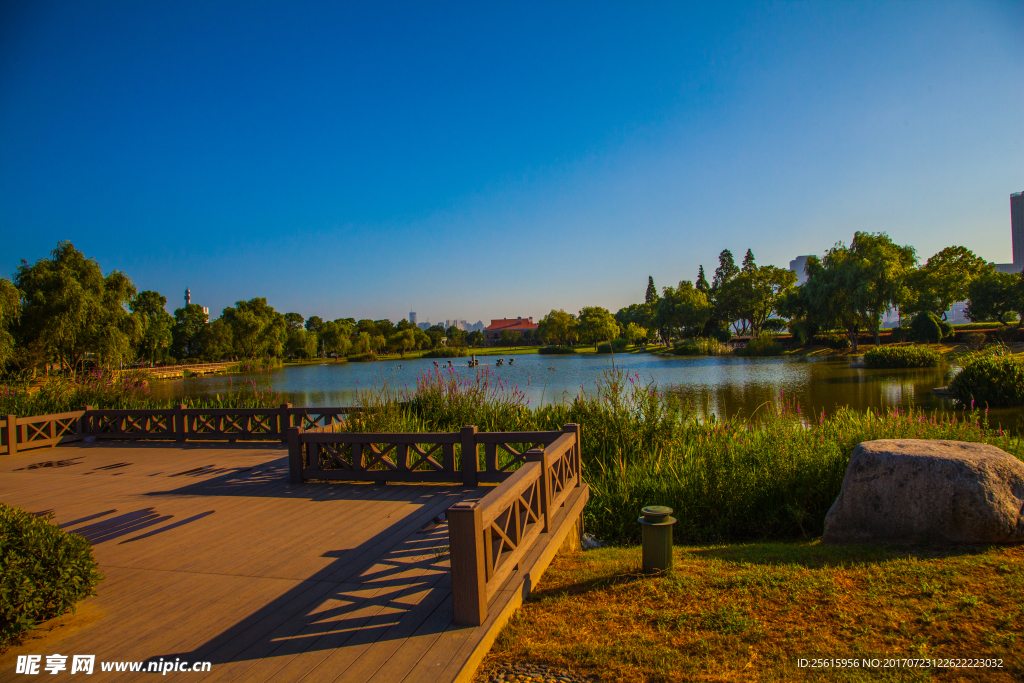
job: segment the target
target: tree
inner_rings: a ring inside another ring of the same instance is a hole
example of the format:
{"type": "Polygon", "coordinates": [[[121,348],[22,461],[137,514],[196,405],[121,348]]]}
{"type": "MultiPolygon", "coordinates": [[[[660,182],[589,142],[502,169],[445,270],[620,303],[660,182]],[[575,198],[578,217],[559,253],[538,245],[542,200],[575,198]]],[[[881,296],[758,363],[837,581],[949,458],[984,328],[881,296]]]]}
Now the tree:
{"type": "Polygon", "coordinates": [[[288,333],[303,329],[304,317],[297,313],[292,312],[283,314],[288,333]]]}
{"type": "Polygon", "coordinates": [[[329,354],[332,353],[339,357],[344,355],[348,352],[352,345],[350,340],[351,328],[346,320],[339,319],[339,320],[324,322],[320,328],[319,335],[325,352],[329,354]]]}
{"type": "Polygon", "coordinates": [[[815,255],[808,258],[804,269],[809,278],[801,288],[809,318],[818,322],[821,329],[843,329],[851,344],[853,354],[857,352],[859,331],[869,323],[857,306],[854,288],[858,266],[849,249],[842,244],[838,244],[819,260],[815,255]]]}
{"type": "Polygon", "coordinates": [[[392,335],[395,331],[396,327],[389,319],[382,319],[374,321],[374,324],[378,332],[378,334],[386,338],[392,335]]]}
{"type": "Polygon", "coordinates": [[[553,310],[538,322],[538,332],[542,340],[549,344],[558,345],[568,345],[575,341],[577,324],[576,317],[562,310],[553,310]]]}
{"type": "Polygon", "coordinates": [[[849,250],[849,257],[852,261],[846,271],[850,280],[849,285],[854,305],[867,319],[869,327],[873,332],[875,345],[880,345],[880,326],[883,315],[906,298],[905,288],[907,277],[917,263],[914,247],[897,245],[884,233],[870,233],[856,232],[849,250]]]}
{"type": "Polygon", "coordinates": [[[400,352],[403,358],[406,352],[415,348],[415,334],[411,328],[407,328],[401,331],[397,331],[388,338],[387,343],[387,349],[392,352],[400,352]]]}
{"type": "Polygon", "coordinates": [[[724,249],[719,255],[719,265],[715,272],[711,287],[712,291],[716,291],[740,273],[739,268],[736,267],[733,256],[730,250],[724,249]]]}
{"type": "Polygon", "coordinates": [[[21,294],[11,281],[0,277],[0,368],[1,370],[14,355],[15,351],[15,344],[14,337],[9,331],[21,315],[21,294]]]}
{"type": "Polygon", "coordinates": [[[188,304],[184,307],[174,310],[174,324],[172,328],[172,345],[173,353],[179,358],[195,358],[200,356],[202,352],[202,335],[207,324],[208,315],[201,306],[194,304],[188,304]]]}
{"type": "Polygon", "coordinates": [[[752,266],[722,287],[721,298],[728,302],[728,307],[736,313],[744,322],[744,328],[749,327],[751,334],[758,335],[762,330],[765,323],[775,311],[781,297],[792,288],[796,280],[796,274],[786,269],[774,266],[752,266]]]}
{"type": "Polygon", "coordinates": [[[305,329],[309,332],[318,334],[321,332],[322,326],[326,323],[318,316],[310,316],[305,322],[305,329]]]}
{"type": "Polygon", "coordinates": [[[659,297],[658,296],[657,290],[654,284],[652,276],[649,276],[647,288],[645,295],[645,303],[650,305],[656,302],[659,297]]]}
{"type": "Polygon", "coordinates": [[[681,281],[677,287],[666,287],[663,291],[663,295],[656,308],[656,319],[659,331],[666,344],[678,333],[684,336],[694,336],[700,331],[711,316],[712,308],[706,295],[696,289],[690,281],[681,281]]]}
{"type": "Polygon", "coordinates": [[[966,313],[971,320],[977,322],[995,320],[1006,326],[1012,318],[1014,312],[1020,313],[1024,312],[1021,291],[1021,277],[991,270],[985,274],[973,280],[968,287],[968,305],[966,313]]]}
{"type": "Polygon", "coordinates": [[[594,344],[603,341],[609,341],[619,336],[619,328],[614,318],[608,310],[602,307],[584,307],[580,312],[577,319],[578,333],[580,339],[583,343],[594,344]]]}
{"type": "Polygon", "coordinates": [[[317,348],[319,341],[316,333],[308,331],[302,327],[297,327],[290,329],[287,333],[285,348],[286,352],[293,357],[314,358],[317,353],[317,348]]]}
{"type": "Polygon", "coordinates": [[[913,314],[919,312],[931,312],[946,320],[946,313],[955,302],[967,300],[970,283],[991,271],[992,267],[982,258],[962,246],[954,246],[946,248],[929,258],[925,265],[908,275],[909,296],[906,305],[901,306],[900,313],[913,314]]]}
{"type": "Polygon", "coordinates": [[[172,330],[174,323],[174,318],[164,309],[168,300],[157,292],[148,290],[139,293],[130,303],[130,310],[138,317],[141,330],[138,347],[139,355],[143,357],[148,357],[151,363],[155,363],[158,349],[168,349],[173,342],[172,330]]]}
{"type": "Polygon", "coordinates": [[[287,327],[284,316],[267,304],[266,298],[259,297],[244,301],[237,301],[234,307],[225,308],[221,316],[231,328],[236,351],[243,358],[254,358],[266,355],[278,356],[282,353],[287,336],[287,327]]]}
{"type": "Polygon", "coordinates": [[[485,340],[485,336],[482,331],[476,330],[469,333],[467,337],[467,342],[469,346],[479,347],[484,346],[485,340]]]}
{"type": "Polygon", "coordinates": [[[201,357],[208,361],[218,361],[231,354],[233,347],[232,331],[230,327],[221,317],[206,324],[199,336],[199,345],[201,357]]]}
{"type": "Polygon", "coordinates": [[[710,293],[710,287],[706,279],[703,267],[704,266],[700,265],[697,280],[695,284],[695,288],[706,295],[710,293]]]}
{"type": "Polygon", "coordinates": [[[66,370],[74,374],[79,363],[91,352],[101,362],[112,366],[130,359],[133,345],[142,332],[139,320],[129,312],[128,306],[136,290],[130,279],[121,271],[112,271],[105,277],[97,261],[87,258],[68,241],[61,241],[51,253],[50,258],[44,258],[31,265],[23,261],[16,274],[13,284],[23,294],[19,331],[25,345],[37,341],[52,353],[66,370]]]}
{"type": "Polygon", "coordinates": [[[647,340],[648,330],[634,323],[629,323],[625,332],[625,338],[632,344],[637,344],[647,340]]]}
{"type": "Polygon", "coordinates": [[[748,248],[742,262],[741,273],[752,274],[757,268],[752,250],[748,248]]]}
{"type": "Polygon", "coordinates": [[[466,346],[467,342],[467,332],[453,325],[446,330],[445,335],[447,338],[447,344],[451,347],[459,347],[466,346]]]}

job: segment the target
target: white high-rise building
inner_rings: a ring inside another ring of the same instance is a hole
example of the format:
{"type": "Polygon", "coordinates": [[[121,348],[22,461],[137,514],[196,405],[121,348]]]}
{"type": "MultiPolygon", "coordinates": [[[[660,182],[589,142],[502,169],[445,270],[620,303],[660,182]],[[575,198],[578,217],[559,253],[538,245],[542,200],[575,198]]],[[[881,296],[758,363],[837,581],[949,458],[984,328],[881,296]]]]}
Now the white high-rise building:
{"type": "Polygon", "coordinates": [[[409,312],[408,317],[408,321],[414,325],[418,324],[417,323],[417,313],[415,312],[409,312]]]}
{"type": "Polygon", "coordinates": [[[810,255],[800,255],[790,262],[789,269],[797,275],[797,285],[804,284],[808,278],[805,271],[806,262],[810,255]]]}

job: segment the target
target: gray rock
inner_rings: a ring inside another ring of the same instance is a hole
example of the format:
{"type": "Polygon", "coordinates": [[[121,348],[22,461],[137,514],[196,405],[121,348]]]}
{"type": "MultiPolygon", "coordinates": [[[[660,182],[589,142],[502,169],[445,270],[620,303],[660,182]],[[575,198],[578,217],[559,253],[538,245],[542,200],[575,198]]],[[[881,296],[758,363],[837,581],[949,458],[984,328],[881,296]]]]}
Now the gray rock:
{"type": "Polygon", "coordinates": [[[986,444],[950,441],[900,439],[863,442],[855,448],[846,472],[840,493],[825,519],[823,541],[827,543],[875,542],[892,543],[943,542],[962,543],[1024,543],[1024,463],[998,448],[986,444]]]}

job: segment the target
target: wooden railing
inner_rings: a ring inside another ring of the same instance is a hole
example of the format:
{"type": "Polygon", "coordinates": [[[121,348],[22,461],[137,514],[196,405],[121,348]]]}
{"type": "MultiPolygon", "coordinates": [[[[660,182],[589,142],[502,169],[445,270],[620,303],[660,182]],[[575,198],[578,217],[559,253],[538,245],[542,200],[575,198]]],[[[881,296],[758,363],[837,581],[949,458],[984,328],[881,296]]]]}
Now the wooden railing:
{"type": "Polygon", "coordinates": [[[193,409],[180,405],[164,409],[117,409],[97,410],[87,405],[83,410],[57,414],[27,417],[5,416],[0,419],[0,453],[12,454],[25,449],[58,445],[90,436],[100,439],[226,440],[231,441],[247,440],[286,441],[289,428],[318,429],[343,427],[346,415],[360,412],[360,408],[350,407],[297,408],[288,403],[276,408],[257,408],[193,409]]]}
{"type": "Polygon", "coordinates": [[[82,417],[86,411],[82,410],[50,415],[25,417],[20,418],[13,415],[4,416],[0,421],[0,453],[14,454],[20,450],[42,447],[52,447],[62,443],[82,439],[82,417]]]}
{"type": "Polygon", "coordinates": [[[442,433],[357,433],[336,431],[330,428],[305,429],[298,427],[290,428],[288,436],[291,483],[301,484],[308,480],[459,482],[469,486],[485,483],[503,482],[526,462],[528,449],[536,445],[547,447],[565,435],[566,431],[534,432],[479,432],[475,426],[465,426],[460,432],[442,433]],[[483,467],[480,462],[479,451],[482,444],[484,452],[483,467]]]}
{"type": "Polygon", "coordinates": [[[533,550],[542,535],[552,532],[556,515],[577,489],[582,486],[578,425],[566,425],[558,438],[542,449],[532,449],[525,454],[526,463],[479,501],[457,503],[447,510],[455,623],[480,626],[487,618],[488,603],[533,550]]]}

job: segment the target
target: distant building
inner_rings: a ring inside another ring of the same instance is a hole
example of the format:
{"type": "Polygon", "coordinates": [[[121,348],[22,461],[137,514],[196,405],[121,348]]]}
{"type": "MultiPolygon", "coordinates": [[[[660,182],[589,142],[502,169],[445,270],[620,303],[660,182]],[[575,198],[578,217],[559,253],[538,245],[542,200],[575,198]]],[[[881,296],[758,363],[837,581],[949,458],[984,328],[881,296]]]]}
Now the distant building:
{"type": "Polygon", "coordinates": [[[468,331],[472,332],[475,331],[482,331],[486,328],[483,322],[478,320],[476,323],[474,323],[468,327],[468,331]]]}
{"type": "Polygon", "coordinates": [[[510,333],[518,332],[522,335],[529,331],[536,331],[538,328],[538,324],[532,322],[532,317],[525,318],[519,317],[515,319],[492,319],[491,324],[484,329],[485,343],[488,346],[494,346],[500,338],[502,333],[506,331],[510,333]]]}
{"type": "MultiPolygon", "coordinates": [[[[186,309],[191,303],[191,293],[189,288],[187,286],[184,298],[185,299],[186,309]]],[[[204,314],[208,319],[209,315],[209,307],[201,307],[204,314]]]]}
{"type": "Polygon", "coordinates": [[[1010,194],[1011,214],[1011,232],[1013,263],[1007,264],[992,264],[998,272],[1016,274],[1021,272],[1024,267],[1024,192],[1010,194]]]}
{"type": "Polygon", "coordinates": [[[408,319],[408,321],[414,325],[418,324],[417,323],[417,313],[415,312],[409,312],[408,319]]]}
{"type": "Polygon", "coordinates": [[[790,261],[789,269],[797,275],[797,285],[800,285],[806,282],[808,278],[805,271],[806,263],[810,255],[801,255],[790,261]]]}
{"type": "Polygon", "coordinates": [[[417,327],[422,330],[426,330],[430,328],[432,325],[429,321],[424,321],[426,322],[420,322],[416,323],[417,327]]]}

